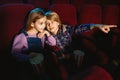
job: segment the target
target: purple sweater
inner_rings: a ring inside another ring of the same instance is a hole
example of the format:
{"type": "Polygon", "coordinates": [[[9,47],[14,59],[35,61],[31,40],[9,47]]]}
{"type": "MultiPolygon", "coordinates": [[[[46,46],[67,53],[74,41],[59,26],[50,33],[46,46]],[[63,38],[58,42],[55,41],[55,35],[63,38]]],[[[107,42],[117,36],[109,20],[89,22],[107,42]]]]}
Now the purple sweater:
{"type": "MultiPolygon", "coordinates": [[[[13,42],[12,47],[12,51],[11,51],[14,57],[15,56],[18,60],[22,61],[26,61],[30,58],[29,57],[26,53],[25,55],[25,52],[28,51],[28,45],[26,35],[25,37],[24,33],[19,33],[21,34],[16,35],[13,42]]],[[[44,43],[46,43],[52,46],[55,46],[56,45],[56,41],[54,37],[52,36],[50,36],[46,39],[48,40],[45,40],[45,36],[41,38],[42,44],[43,48],[44,47],[44,43]]],[[[38,36],[34,35],[28,35],[28,37],[34,37],[34,38],[38,36]]]]}

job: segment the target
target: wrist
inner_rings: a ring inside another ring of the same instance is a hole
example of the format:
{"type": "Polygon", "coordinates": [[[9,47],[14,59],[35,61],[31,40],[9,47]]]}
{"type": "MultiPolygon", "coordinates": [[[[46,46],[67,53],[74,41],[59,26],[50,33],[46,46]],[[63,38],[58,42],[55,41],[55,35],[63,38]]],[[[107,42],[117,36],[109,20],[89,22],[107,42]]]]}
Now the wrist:
{"type": "Polygon", "coordinates": [[[46,33],[46,34],[48,38],[51,34],[49,32],[46,33]]]}

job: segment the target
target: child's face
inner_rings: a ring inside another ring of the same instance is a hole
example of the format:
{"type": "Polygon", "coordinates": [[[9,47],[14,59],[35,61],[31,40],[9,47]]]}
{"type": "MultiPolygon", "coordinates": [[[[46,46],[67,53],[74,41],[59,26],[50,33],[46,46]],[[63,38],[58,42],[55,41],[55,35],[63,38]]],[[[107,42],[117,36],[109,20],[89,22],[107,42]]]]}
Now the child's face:
{"type": "Polygon", "coordinates": [[[33,23],[34,28],[38,31],[41,32],[43,32],[46,26],[46,17],[44,17],[42,18],[35,21],[37,22],[33,23]]]}
{"type": "Polygon", "coordinates": [[[47,20],[46,22],[48,31],[49,31],[54,34],[55,32],[56,34],[59,28],[59,23],[55,21],[51,20],[47,20]]]}

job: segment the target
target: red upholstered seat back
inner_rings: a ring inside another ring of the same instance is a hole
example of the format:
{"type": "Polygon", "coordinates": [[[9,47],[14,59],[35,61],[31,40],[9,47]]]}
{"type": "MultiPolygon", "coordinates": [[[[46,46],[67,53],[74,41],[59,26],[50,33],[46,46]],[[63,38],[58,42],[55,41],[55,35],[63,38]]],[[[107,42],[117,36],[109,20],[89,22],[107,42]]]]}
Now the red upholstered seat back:
{"type": "Polygon", "coordinates": [[[102,21],[103,19],[103,24],[119,24],[120,20],[119,22],[120,18],[120,6],[116,5],[105,5],[103,8],[103,16],[102,21]]]}
{"type": "Polygon", "coordinates": [[[103,68],[99,66],[93,66],[89,68],[88,68],[85,70],[84,70],[76,75],[70,77],[70,80],[113,80],[112,76],[103,68]]]}
{"type": "Polygon", "coordinates": [[[77,25],[77,20],[76,9],[73,5],[69,4],[54,4],[50,6],[50,10],[54,11],[58,13],[60,17],[62,22],[66,24],[72,25],[73,26],[77,25]]]}
{"type": "Polygon", "coordinates": [[[28,0],[28,4],[31,4],[35,6],[35,7],[39,7],[45,9],[47,9],[49,5],[50,5],[49,0],[28,0]]]}
{"type": "Polygon", "coordinates": [[[17,33],[18,33],[21,28],[22,28],[24,23],[24,19],[27,14],[30,10],[34,8],[34,6],[33,5],[25,4],[8,4],[1,6],[1,13],[3,17],[2,18],[2,24],[1,29],[2,33],[1,31],[3,42],[4,40],[3,44],[5,44],[2,46],[9,45],[12,40],[13,36],[17,33]]]}
{"type": "Polygon", "coordinates": [[[98,23],[98,24],[102,23],[102,10],[100,5],[94,4],[85,4],[87,5],[83,5],[82,9],[81,9],[79,18],[78,22],[81,24],[92,23],[98,23]]]}
{"type": "Polygon", "coordinates": [[[11,3],[23,3],[23,0],[0,0],[0,5],[11,3]]]}
{"type": "Polygon", "coordinates": [[[51,3],[54,4],[58,3],[61,4],[61,3],[64,4],[69,4],[70,2],[70,0],[51,0],[51,3]]]}

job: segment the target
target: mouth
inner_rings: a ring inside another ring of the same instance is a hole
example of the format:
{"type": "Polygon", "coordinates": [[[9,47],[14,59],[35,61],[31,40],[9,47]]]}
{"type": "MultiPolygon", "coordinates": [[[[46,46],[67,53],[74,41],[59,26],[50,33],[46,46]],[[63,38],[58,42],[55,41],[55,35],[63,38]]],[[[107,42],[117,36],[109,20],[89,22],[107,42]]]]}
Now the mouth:
{"type": "Polygon", "coordinates": [[[53,27],[49,29],[51,30],[55,28],[53,28],[53,27]]]}

